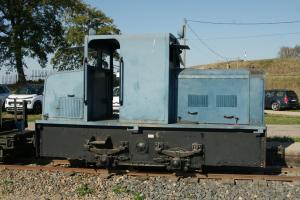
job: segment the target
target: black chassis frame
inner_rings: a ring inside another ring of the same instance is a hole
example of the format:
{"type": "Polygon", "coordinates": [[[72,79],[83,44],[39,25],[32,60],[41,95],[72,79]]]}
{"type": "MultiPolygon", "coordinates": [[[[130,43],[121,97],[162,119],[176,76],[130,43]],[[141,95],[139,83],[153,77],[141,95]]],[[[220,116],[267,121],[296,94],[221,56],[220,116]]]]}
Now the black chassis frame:
{"type": "Polygon", "coordinates": [[[231,166],[254,167],[264,167],[266,158],[266,130],[250,129],[224,129],[184,128],[146,127],[103,126],[52,124],[36,123],[36,154],[41,157],[65,158],[72,160],[81,160],[87,163],[93,163],[99,166],[109,167],[122,166],[134,166],[165,167],[170,170],[182,170],[201,169],[203,165],[210,166],[231,166]]]}

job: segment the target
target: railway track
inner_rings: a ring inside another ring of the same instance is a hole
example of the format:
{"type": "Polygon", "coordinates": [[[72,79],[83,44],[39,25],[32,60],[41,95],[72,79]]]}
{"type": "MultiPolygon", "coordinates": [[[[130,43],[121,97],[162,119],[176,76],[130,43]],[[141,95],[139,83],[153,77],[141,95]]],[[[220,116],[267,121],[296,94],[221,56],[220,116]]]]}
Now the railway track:
{"type": "Polygon", "coordinates": [[[41,165],[0,164],[0,170],[13,170],[36,171],[58,172],[61,173],[73,173],[94,174],[101,177],[105,178],[109,178],[113,176],[127,175],[128,176],[141,178],[158,177],[166,177],[172,179],[180,179],[187,178],[193,182],[199,182],[205,180],[213,180],[217,181],[233,183],[233,184],[237,181],[258,181],[263,184],[265,184],[269,181],[291,182],[295,182],[300,183],[300,168],[290,168],[274,167],[270,167],[249,173],[245,172],[239,172],[235,173],[231,171],[229,173],[223,172],[224,173],[207,172],[179,173],[175,173],[163,171],[155,171],[133,170],[134,171],[126,170],[112,170],[104,169],[84,168],[80,168],[68,167],[68,161],[52,161],[50,165],[43,166],[41,165]]]}

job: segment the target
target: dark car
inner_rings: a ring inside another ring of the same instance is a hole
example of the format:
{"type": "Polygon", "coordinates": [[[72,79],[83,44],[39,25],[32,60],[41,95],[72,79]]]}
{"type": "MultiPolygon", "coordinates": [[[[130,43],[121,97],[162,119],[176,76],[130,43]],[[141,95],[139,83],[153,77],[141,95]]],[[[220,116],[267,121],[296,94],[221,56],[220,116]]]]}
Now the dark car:
{"type": "Polygon", "coordinates": [[[294,91],[285,89],[275,89],[273,90],[266,90],[265,93],[265,108],[270,108],[275,111],[282,109],[295,109],[299,107],[299,100],[296,93],[294,91]]]}

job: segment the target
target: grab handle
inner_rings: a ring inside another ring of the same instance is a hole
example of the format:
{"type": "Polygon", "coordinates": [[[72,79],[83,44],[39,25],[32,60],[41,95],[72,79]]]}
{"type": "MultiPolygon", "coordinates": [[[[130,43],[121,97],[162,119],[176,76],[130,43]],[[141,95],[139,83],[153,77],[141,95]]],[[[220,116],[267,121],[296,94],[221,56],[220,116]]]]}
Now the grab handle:
{"type": "Polygon", "coordinates": [[[188,111],[188,114],[191,115],[197,115],[199,113],[197,112],[192,112],[188,111]]]}
{"type": "Polygon", "coordinates": [[[235,119],[237,125],[239,118],[238,116],[230,115],[224,115],[224,118],[227,119],[235,119]]]}
{"type": "Polygon", "coordinates": [[[87,86],[86,88],[87,84],[87,69],[88,71],[87,66],[87,62],[88,64],[87,58],[84,58],[83,65],[83,74],[84,72],[83,77],[84,75],[83,79],[84,77],[83,82],[83,91],[84,89],[83,94],[83,100],[85,105],[87,105],[87,86]]]}
{"type": "Polygon", "coordinates": [[[123,104],[123,95],[124,79],[124,62],[122,56],[120,59],[120,86],[119,101],[121,107],[123,104]]]}

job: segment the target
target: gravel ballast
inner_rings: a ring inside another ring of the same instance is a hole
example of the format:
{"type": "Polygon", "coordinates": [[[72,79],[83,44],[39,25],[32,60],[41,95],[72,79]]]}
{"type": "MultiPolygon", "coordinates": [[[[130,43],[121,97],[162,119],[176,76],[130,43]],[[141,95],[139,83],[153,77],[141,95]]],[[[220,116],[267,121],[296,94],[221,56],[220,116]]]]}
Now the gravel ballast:
{"type": "Polygon", "coordinates": [[[300,183],[288,183],[278,182],[250,181],[224,182],[209,180],[202,180],[199,182],[195,182],[195,179],[187,178],[181,179],[161,177],[152,177],[148,178],[124,176],[113,176],[109,178],[105,178],[89,174],[55,172],[35,171],[24,171],[4,169],[0,171],[0,199],[52,199],[56,200],[65,199],[134,199],[136,200],[149,199],[236,199],[240,200],[247,199],[300,199],[300,183]]]}

